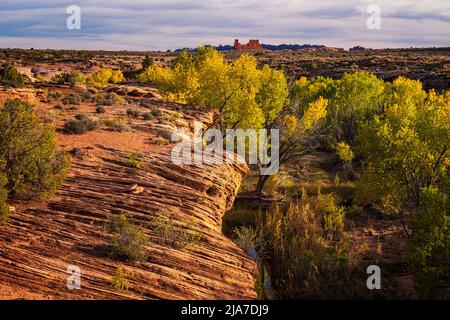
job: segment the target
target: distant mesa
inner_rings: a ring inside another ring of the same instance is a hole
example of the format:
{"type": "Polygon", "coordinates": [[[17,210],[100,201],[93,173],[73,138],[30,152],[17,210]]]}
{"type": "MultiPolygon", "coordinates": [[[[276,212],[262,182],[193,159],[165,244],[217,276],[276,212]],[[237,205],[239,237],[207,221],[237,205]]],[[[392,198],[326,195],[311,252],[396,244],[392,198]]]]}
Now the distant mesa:
{"type": "Polygon", "coordinates": [[[355,46],[355,47],[348,49],[351,51],[361,51],[368,50],[364,47],[360,46],[355,46]]]}
{"type": "MultiPolygon", "coordinates": [[[[217,51],[261,51],[265,50],[272,51],[297,51],[299,50],[311,52],[322,52],[320,51],[329,52],[344,51],[344,48],[337,48],[329,47],[322,45],[315,45],[305,44],[301,45],[295,44],[282,44],[278,45],[266,44],[262,44],[259,39],[252,39],[246,44],[241,44],[239,39],[235,39],[234,45],[221,45],[214,47],[217,51]]],[[[184,48],[175,50],[175,52],[179,52],[183,50],[187,50],[191,52],[197,51],[197,49],[184,48]]]]}
{"type": "Polygon", "coordinates": [[[251,39],[248,44],[246,44],[244,45],[239,42],[239,39],[235,39],[234,46],[234,50],[264,50],[263,46],[260,43],[258,39],[251,39]]]}

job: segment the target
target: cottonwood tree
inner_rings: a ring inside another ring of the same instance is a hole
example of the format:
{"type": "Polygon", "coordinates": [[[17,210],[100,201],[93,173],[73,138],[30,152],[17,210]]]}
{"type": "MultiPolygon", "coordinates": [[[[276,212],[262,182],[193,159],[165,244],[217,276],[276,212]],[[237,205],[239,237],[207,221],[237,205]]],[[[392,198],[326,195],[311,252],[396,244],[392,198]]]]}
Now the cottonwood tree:
{"type": "Polygon", "coordinates": [[[384,113],[363,124],[357,138],[360,144],[360,151],[363,157],[364,170],[357,186],[357,192],[359,201],[372,203],[383,211],[399,215],[403,223],[405,232],[411,240],[409,248],[409,265],[415,277],[416,288],[423,298],[433,298],[445,291],[445,283],[449,278],[450,253],[450,93],[439,95],[432,91],[427,94],[423,91],[419,82],[405,79],[400,79],[393,84],[391,100],[396,103],[385,108],[384,113]]]}
{"type": "MultiPolygon", "coordinates": [[[[167,100],[219,110],[220,116],[214,125],[224,132],[230,128],[249,129],[280,129],[282,133],[280,152],[280,165],[312,150],[313,145],[311,137],[317,128],[316,123],[318,119],[326,114],[325,109],[327,102],[319,95],[307,103],[303,101],[301,107],[290,100],[290,92],[287,79],[282,71],[274,69],[266,65],[259,69],[255,57],[245,53],[232,62],[225,61],[224,55],[209,47],[200,47],[196,53],[192,55],[185,51],[179,54],[171,67],[152,66],[138,77],[142,82],[151,82],[159,88],[167,100]]],[[[257,191],[261,193],[268,176],[261,176],[257,184],[257,191]]],[[[271,138],[269,134],[268,141],[268,152],[270,153],[271,138]]]]}

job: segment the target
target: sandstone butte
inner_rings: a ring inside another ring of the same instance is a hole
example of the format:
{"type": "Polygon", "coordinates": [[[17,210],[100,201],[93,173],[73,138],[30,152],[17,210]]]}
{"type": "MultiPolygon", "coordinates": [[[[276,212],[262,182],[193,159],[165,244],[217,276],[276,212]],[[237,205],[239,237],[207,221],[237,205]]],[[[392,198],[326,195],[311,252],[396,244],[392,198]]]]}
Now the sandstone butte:
{"type": "Polygon", "coordinates": [[[234,50],[264,50],[263,46],[260,43],[258,39],[251,39],[248,44],[241,44],[238,39],[235,39],[234,46],[234,50]]]}
{"type": "MultiPolygon", "coordinates": [[[[84,157],[74,157],[70,174],[62,188],[51,200],[43,203],[14,203],[15,209],[7,226],[0,229],[0,299],[256,299],[257,295],[254,289],[256,266],[249,256],[221,232],[222,217],[232,206],[241,182],[247,171],[247,167],[242,165],[174,165],[169,157],[170,146],[145,148],[140,154],[144,169],[129,170],[127,150],[133,145],[139,148],[148,147],[150,138],[158,135],[161,123],[153,125],[142,123],[132,125],[133,131],[124,133],[110,133],[97,130],[82,136],[69,136],[57,134],[61,144],[67,147],[75,145],[83,147],[84,157]],[[111,287],[111,281],[119,262],[97,249],[107,243],[109,235],[104,228],[109,218],[125,212],[130,222],[142,229],[150,240],[146,248],[148,258],[145,262],[123,263],[129,282],[129,291],[123,291],[111,287]],[[151,219],[163,216],[169,217],[189,232],[195,232],[201,235],[201,240],[186,249],[176,249],[158,244],[158,236],[149,224],[151,219]],[[69,290],[66,285],[68,277],[67,268],[70,264],[81,268],[81,290],[69,290]],[[135,195],[125,191],[137,183],[144,191],[135,195]]],[[[154,96],[148,100],[164,112],[181,114],[175,125],[189,129],[194,119],[203,121],[206,126],[213,121],[213,112],[184,110],[175,104],[161,103],[154,92],[149,92],[146,96],[154,96]]],[[[16,92],[12,94],[39,100],[39,89],[34,92],[16,92]]],[[[0,98],[10,94],[0,90],[0,98]]]]}

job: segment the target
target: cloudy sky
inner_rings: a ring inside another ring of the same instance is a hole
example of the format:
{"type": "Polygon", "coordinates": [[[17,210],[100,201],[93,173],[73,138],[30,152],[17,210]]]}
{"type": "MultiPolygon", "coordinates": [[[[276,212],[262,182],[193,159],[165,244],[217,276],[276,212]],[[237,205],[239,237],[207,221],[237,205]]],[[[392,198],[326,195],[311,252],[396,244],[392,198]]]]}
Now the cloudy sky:
{"type": "Polygon", "coordinates": [[[284,43],[315,44],[348,48],[357,45],[375,48],[398,47],[450,46],[450,0],[183,0],[38,0],[0,0],[0,47],[86,49],[164,50],[185,47],[195,47],[201,44],[232,44],[235,38],[239,38],[244,42],[251,38],[259,38],[263,43],[278,44],[284,43]],[[69,30],[65,24],[69,15],[65,11],[72,4],[81,8],[81,30],[69,30]],[[367,26],[367,20],[371,14],[366,11],[372,5],[377,5],[381,10],[381,30],[370,30],[367,26]]]}

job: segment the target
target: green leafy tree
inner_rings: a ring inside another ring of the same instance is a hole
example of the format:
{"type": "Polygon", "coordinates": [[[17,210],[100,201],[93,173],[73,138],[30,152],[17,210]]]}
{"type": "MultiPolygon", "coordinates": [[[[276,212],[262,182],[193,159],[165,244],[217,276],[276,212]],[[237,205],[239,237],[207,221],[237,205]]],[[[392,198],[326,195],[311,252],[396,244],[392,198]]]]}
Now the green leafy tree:
{"type": "Polygon", "coordinates": [[[7,221],[9,214],[9,207],[7,203],[8,193],[7,188],[6,190],[7,179],[4,173],[4,163],[0,161],[0,226],[4,225],[7,221]]]}
{"type": "Polygon", "coordinates": [[[72,86],[75,86],[76,84],[80,84],[84,83],[85,80],[83,76],[77,72],[73,71],[72,72],[68,72],[56,75],[54,79],[54,80],[60,84],[68,84],[72,86]]]}
{"type": "Polygon", "coordinates": [[[335,147],[336,153],[340,160],[344,161],[345,165],[346,170],[352,170],[352,162],[354,158],[354,154],[351,148],[347,143],[343,142],[338,142],[335,147]]]}
{"type": "Polygon", "coordinates": [[[22,101],[18,99],[7,100],[0,112],[0,158],[4,164],[3,171],[7,180],[6,186],[9,191],[10,197],[30,197],[51,195],[55,190],[61,186],[64,177],[70,165],[69,156],[65,153],[56,151],[56,145],[54,129],[48,126],[41,126],[38,118],[31,104],[22,101]]]}
{"type": "Polygon", "coordinates": [[[6,84],[15,87],[23,87],[24,85],[24,76],[11,64],[6,64],[4,68],[1,72],[0,75],[0,79],[6,84]]]}
{"type": "Polygon", "coordinates": [[[363,72],[356,72],[351,74],[346,73],[339,82],[337,88],[335,96],[330,99],[329,112],[329,124],[333,131],[333,136],[337,142],[345,141],[353,147],[355,144],[355,140],[358,129],[361,122],[372,118],[374,114],[381,113],[384,102],[384,81],[377,78],[374,74],[363,72]]]}
{"type": "Polygon", "coordinates": [[[106,86],[112,84],[119,83],[125,81],[125,78],[121,70],[114,70],[110,68],[101,68],[96,72],[89,78],[87,79],[87,83],[89,84],[101,86],[106,86]]]}
{"type": "MultiPolygon", "coordinates": [[[[297,103],[298,99],[290,100],[289,88],[286,76],[282,71],[275,70],[266,65],[259,69],[256,60],[252,55],[244,54],[232,62],[226,61],[223,54],[210,47],[200,47],[195,54],[191,54],[185,50],[179,54],[170,68],[152,66],[138,77],[142,82],[151,82],[156,85],[168,100],[219,110],[220,116],[215,125],[225,132],[226,129],[237,128],[245,129],[280,128],[284,134],[282,150],[281,163],[291,160],[300,153],[306,153],[314,143],[312,137],[317,128],[318,121],[326,115],[326,106],[328,102],[319,94],[309,99],[306,105],[297,103]]],[[[262,191],[267,177],[263,176],[259,178],[257,190],[262,191]]],[[[318,83],[317,88],[323,88],[318,83]]]]}
{"type": "MultiPolygon", "coordinates": [[[[317,100],[311,102],[305,110],[302,106],[288,104],[269,127],[279,129],[281,133],[279,153],[279,166],[294,160],[298,161],[303,157],[311,153],[320,146],[320,137],[322,130],[322,123],[327,114],[328,100],[320,96],[317,100]]],[[[262,192],[269,176],[259,175],[255,191],[258,193],[262,192]]],[[[272,152],[270,144],[271,136],[269,135],[269,142],[268,151],[272,152]]]]}
{"type": "Polygon", "coordinates": [[[399,103],[385,108],[385,112],[362,126],[358,139],[363,157],[365,169],[358,184],[358,197],[360,201],[371,202],[386,212],[390,212],[401,216],[406,232],[410,238],[409,265],[414,274],[418,293],[424,297],[435,297],[442,294],[445,281],[449,279],[450,252],[449,248],[450,238],[449,219],[450,135],[450,94],[439,95],[431,90],[424,100],[421,86],[411,80],[401,79],[393,83],[393,100],[399,103]]]}
{"type": "Polygon", "coordinates": [[[421,188],[441,185],[447,173],[450,160],[450,123],[448,99],[431,91],[426,101],[418,105],[407,102],[401,105],[397,104],[387,107],[383,115],[375,116],[374,120],[364,123],[359,134],[360,150],[364,157],[365,171],[360,184],[361,194],[378,201],[384,210],[395,213],[410,212],[421,204],[421,188]]]}
{"type": "Polygon", "coordinates": [[[142,62],[142,66],[143,70],[145,70],[154,65],[154,61],[153,58],[148,55],[146,55],[142,62]]]}
{"type": "Polygon", "coordinates": [[[447,288],[450,277],[450,202],[449,195],[442,192],[438,189],[434,187],[423,188],[421,194],[423,203],[418,214],[414,216],[412,223],[412,227],[415,232],[414,236],[411,240],[408,259],[410,268],[415,277],[415,287],[420,297],[428,299],[439,298],[445,298],[444,293],[447,288]]]}

